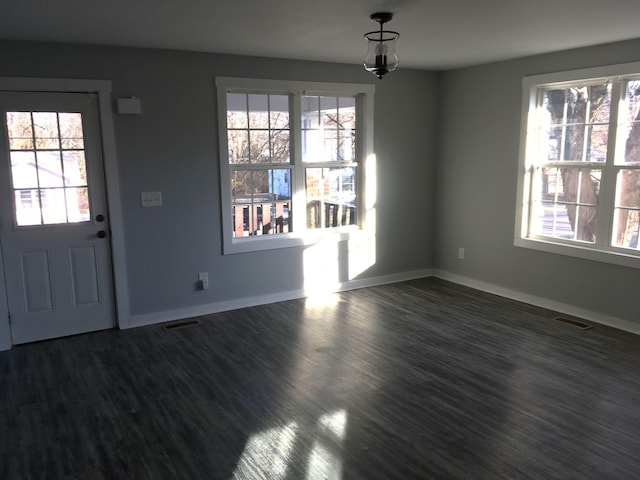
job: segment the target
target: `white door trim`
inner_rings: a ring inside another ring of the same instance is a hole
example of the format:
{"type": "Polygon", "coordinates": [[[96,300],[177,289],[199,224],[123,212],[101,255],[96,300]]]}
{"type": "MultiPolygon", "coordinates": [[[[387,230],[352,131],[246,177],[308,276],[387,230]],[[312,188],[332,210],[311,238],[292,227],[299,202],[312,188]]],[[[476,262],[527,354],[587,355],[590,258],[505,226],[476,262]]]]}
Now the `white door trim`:
{"type": "MultiPolygon", "coordinates": [[[[114,290],[117,326],[122,329],[130,328],[130,306],[126,270],[126,262],[121,199],[113,122],[111,93],[112,85],[111,81],[105,80],[32,78],[9,77],[0,77],[0,91],[41,92],[68,92],[97,93],[98,101],[106,186],[110,221],[114,290]]],[[[8,350],[12,344],[4,276],[1,269],[0,282],[0,350],[8,350]]],[[[3,266],[0,258],[0,268],[3,266]]]]}

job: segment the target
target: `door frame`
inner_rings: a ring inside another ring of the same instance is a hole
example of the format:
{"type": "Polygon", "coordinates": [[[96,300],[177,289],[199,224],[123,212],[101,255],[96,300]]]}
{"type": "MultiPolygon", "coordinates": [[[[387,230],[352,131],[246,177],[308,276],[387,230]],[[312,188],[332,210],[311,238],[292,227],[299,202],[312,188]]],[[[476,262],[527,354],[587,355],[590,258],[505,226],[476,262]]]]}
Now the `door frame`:
{"type": "MultiPolygon", "coordinates": [[[[116,324],[120,329],[130,328],[130,305],[128,291],[122,209],[113,120],[111,92],[113,83],[108,80],[0,77],[0,91],[11,92],[89,93],[97,94],[100,129],[108,210],[110,222],[111,236],[110,235],[113,276],[113,284],[116,324]]],[[[7,350],[11,348],[12,342],[3,263],[0,254],[0,350],[7,350]]]]}

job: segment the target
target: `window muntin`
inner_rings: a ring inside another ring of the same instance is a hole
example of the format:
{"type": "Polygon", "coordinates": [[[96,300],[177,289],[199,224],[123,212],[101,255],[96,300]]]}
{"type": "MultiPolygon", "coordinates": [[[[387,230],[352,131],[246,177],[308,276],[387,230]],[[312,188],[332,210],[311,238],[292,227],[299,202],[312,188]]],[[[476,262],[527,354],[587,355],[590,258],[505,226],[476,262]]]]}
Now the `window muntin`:
{"type": "MultiPolygon", "coordinates": [[[[522,161],[524,168],[518,190],[523,210],[518,215],[523,227],[517,227],[516,245],[624,264],[640,265],[628,259],[640,256],[640,249],[638,244],[640,207],[640,74],[632,73],[580,77],[578,72],[525,78],[525,93],[528,97],[524,139],[522,161]],[[575,245],[579,250],[565,249],[575,245]],[[612,259],[617,254],[625,258],[612,259]]],[[[634,63],[632,72],[640,72],[640,65],[634,63]]],[[[616,66],[617,71],[625,66],[616,66]]]]}
{"type": "Polygon", "coordinates": [[[373,87],[369,85],[335,84],[220,78],[216,79],[220,109],[221,174],[223,210],[223,236],[225,254],[303,244],[313,240],[310,233],[330,230],[347,234],[349,229],[363,227],[362,209],[363,195],[360,191],[363,160],[372,147],[361,143],[366,137],[371,144],[371,118],[363,120],[364,111],[371,112],[373,87]]]}

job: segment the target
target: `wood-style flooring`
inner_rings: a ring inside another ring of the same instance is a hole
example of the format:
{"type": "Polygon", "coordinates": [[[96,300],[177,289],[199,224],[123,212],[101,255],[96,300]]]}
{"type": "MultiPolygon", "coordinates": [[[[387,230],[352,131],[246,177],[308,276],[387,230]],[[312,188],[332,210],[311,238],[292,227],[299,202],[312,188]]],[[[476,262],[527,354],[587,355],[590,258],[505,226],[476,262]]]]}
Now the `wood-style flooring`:
{"type": "Polygon", "coordinates": [[[554,321],[552,312],[435,279],[424,279],[340,293],[323,298],[291,301],[201,317],[199,326],[168,331],[158,325],[123,331],[112,330],[20,346],[0,354],[0,479],[54,479],[248,479],[354,480],[425,479],[640,479],[640,337],[599,325],[585,331],[554,321]]]}

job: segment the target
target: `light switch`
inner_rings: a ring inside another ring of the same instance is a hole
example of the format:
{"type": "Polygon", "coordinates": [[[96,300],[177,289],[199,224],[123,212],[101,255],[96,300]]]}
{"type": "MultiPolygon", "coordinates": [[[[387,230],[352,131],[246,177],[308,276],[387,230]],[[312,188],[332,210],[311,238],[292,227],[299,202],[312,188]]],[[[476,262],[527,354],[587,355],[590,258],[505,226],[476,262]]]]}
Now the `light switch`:
{"type": "Polygon", "coordinates": [[[141,192],[141,203],[142,207],[157,207],[163,205],[162,196],[162,192],[141,192]]]}

